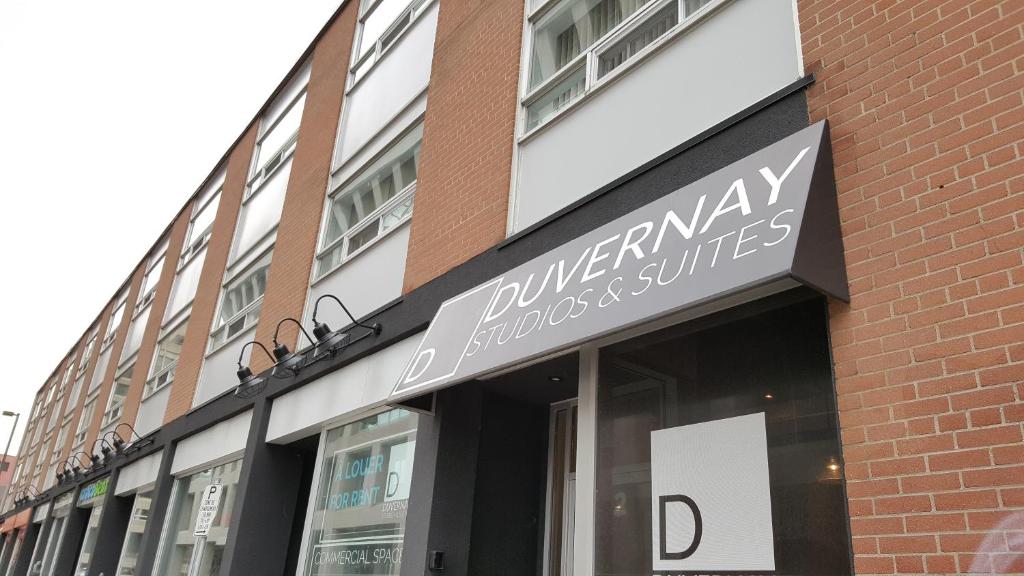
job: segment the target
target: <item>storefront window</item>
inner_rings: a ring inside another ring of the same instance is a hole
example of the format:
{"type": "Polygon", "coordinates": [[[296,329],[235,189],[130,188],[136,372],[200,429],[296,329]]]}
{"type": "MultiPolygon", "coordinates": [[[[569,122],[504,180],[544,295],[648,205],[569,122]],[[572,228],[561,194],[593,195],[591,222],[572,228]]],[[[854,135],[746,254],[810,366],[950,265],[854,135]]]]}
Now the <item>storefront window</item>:
{"type": "Polygon", "coordinates": [[[78,498],[78,508],[91,508],[74,574],[78,576],[84,576],[88,571],[98,535],[103,508],[102,504],[109,487],[109,477],[105,477],[90,484],[80,490],[78,498]]]}
{"type": "Polygon", "coordinates": [[[135,497],[116,574],[118,576],[132,576],[136,574],[135,569],[143,535],[148,520],[152,497],[152,491],[139,492],[135,497]]]}
{"type": "Polygon", "coordinates": [[[16,531],[11,537],[14,538],[14,542],[11,551],[6,560],[7,564],[4,576],[12,576],[15,568],[24,538],[22,534],[16,531]]]}
{"type": "Polygon", "coordinates": [[[764,303],[701,319],[608,347],[600,351],[597,430],[595,574],[624,576],[657,573],[698,573],[749,572],[800,575],[849,575],[850,564],[835,404],[823,300],[813,299],[787,305],[764,303]]]}
{"type": "Polygon", "coordinates": [[[187,573],[191,576],[211,576],[219,573],[230,526],[234,499],[239,477],[242,461],[236,460],[177,480],[160,547],[161,562],[157,573],[166,576],[179,576],[187,573]],[[210,484],[219,484],[223,490],[218,509],[207,536],[195,536],[194,531],[203,493],[210,484]],[[198,567],[190,572],[189,565],[193,560],[198,567]]]}
{"type": "Polygon", "coordinates": [[[418,416],[403,410],[393,410],[327,431],[325,435],[319,482],[309,531],[304,572],[307,576],[340,576],[352,574],[396,575],[400,572],[407,509],[415,448],[418,416]]]}
{"type": "Polygon", "coordinates": [[[68,516],[72,506],[72,493],[67,493],[56,499],[54,503],[53,517],[51,526],[45,551],[43,556],[39,574],[46,576],[52,575],[54,571],[54,567],[55,557],[63,541],[68,520],[68,516]]]}

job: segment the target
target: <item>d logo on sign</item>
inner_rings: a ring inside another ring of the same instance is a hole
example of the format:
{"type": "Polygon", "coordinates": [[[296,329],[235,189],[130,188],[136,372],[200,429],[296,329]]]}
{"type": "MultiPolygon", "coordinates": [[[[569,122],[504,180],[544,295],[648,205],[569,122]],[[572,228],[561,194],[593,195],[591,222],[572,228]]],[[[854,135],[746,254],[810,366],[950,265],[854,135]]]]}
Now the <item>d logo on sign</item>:
{"type": "Polygon", "coordinates": [[[653,569],[657,572],[709,573],[775,570],[774,546],[765,421],[764,413],[748,415],[653,431],[651,435],[651,462],[653,569]]]}
{"type": "Polygon", "coordinates": [[[680,560],[690,557],[697,549],[701,541],[703,529],[702,520],[699,509],[695,501],[687,496],[679,494],[675,495],[659,496],[659,520],[660,528],[659,551],[661,560],[680,560]],[[668,552],[666,522],[668,513],[667,508],[669,503],[677,502],[686,505],[692,514],[694,526],[692,539],[690,545],[684,550],[677,552],[668,552]]]}

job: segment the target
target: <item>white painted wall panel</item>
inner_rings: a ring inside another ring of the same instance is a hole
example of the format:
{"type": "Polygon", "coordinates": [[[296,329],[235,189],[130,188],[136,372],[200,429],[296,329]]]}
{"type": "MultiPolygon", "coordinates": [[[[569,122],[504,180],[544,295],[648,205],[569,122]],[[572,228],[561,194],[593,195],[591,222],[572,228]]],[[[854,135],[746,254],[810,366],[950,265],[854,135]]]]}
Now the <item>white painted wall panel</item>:
{"type": "MultiPolygon", "coordinates": [[[[227,344],[205,358],[202,366],[199,380],[193,401],[193,407],[200,405],[228,390],[237,386],[238,380],[236,375],[239,353],[243,346],[254,338],[256,327],[255,323],[254,325],[227,344]]],[[[245,353],[242,359],[243,363],[247,363],[251,353],[251,346],[245,353]]]]}
{"type": "Polygon", "coordinates": [[[346,96],[335,166],[339,166],[354,154],[428,87],[439,3],[435,2],[413,25],[394,46],[390,48],[367,74],[346,96]]]}
{"type": "Polygon", "coordinates": [[[421,339],[422,334],[416,334],[372,355],[362,359],[274,400],[266,441],[273,443],[286,443],[318,432],[323,424],[347,415],[357,413],[383,404],[394,387],[421,339]]]}
{"type": "Polygon", "coordinates": [[[129,465],[122,468],[118,476],[115,492],[117,496],[123,496],[151,483],[155,482],[164,453],[160,451],[135,461],[129,465]]]}
{"type": "Polygon", "coordinates": [[[179,442],[176,448],[171,469],[172,474],[177,476],[205,468],[209,463],[235,455],[241,455],[246,445],[252,416],[251,410],[218,423],[203,431],[193,435],[179,442]]]}
{"type": "Polygon", "coordinates": [[[802,77],[802,70],[792,0],[735,0],[689,31],[674,39],[668,46],[592,96],[520,146],[517,173],[517,195],[512,232],[520,231],[802,77]]]}
{"type": "Polygon", "coordinates": [[[157,429],[162,425],[170,392],[171,386],[166,386],[142,401],[134,424],[134,428],[139,436],[144,436],[157,429]]]}
{"type": "MultiPolygon", "coordinates": [[[[409,239],[410,223],[406,222],[383,238],[313,286],[311,290],[305,313],[304,325],[310,330],[313,304],[323,294],[335,294],[357,319],[368,313],[401,296],[409,239]]],[[[335,329],[342,328],[351,322],[335,302],[326,299],[321,305],[317,318],[335,329]]],[[[300,347],[304,347],[308,344],[302,339],[300,347]]]]}

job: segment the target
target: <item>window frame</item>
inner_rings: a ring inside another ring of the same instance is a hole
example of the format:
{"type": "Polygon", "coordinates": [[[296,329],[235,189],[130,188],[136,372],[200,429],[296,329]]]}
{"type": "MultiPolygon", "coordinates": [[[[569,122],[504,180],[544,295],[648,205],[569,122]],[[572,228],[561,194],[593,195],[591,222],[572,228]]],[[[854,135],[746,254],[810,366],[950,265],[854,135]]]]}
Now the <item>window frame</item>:
{"type": "Polygon", "coordinates": [[[120,325],[123,321],[127,298],[127,294],[121,293],[115,301],[117,302],[112,310],[108,320],[106,333],[101,343],[101,352],[112,345],[117,336],[120,325]]]}
{"type": "Polygon", "coordinates": [[[182,315],[177,319],[162,329],[157,342],[143,389],[142,400],[146,399],[173,383],[178,360],[176,360],[154,372],[159,351],[163,341],[170,337],[180,328],[185,327],[187,335],[187,324],[190,319],[191,310],[189,306],[186,314],[182,315]],[[169,376],[159,383],[160,378],[166,375],[169,376]],[[154,386],[150,386],[154,382],[158,383],[154,386]]]}
{"type": "Polygon", "coordinates": [[[712,0],[686,16],[685,0],[652,0],[625,18],[558,70],[532,88],[529,88],[536,28],[550,12],[561,4],[582,0],[545,0],[531,10],[530,0],[526,1],[519,102],[517,118],[517,143],[523,143],[590,99],[604,88],[639,65],[672,41],[704,21],[733,0],[712,0]],[[601,56],[617,43],[627,37],[665,7],[673,3],[677,5],[678,21],[666,31],[613,69],[599,77],[598,65],[601,56]],[[580,95],[528,128],[528,108],[542,100],[546,93],[582,69],[584,73],[584,88],[580,95]]]}
{"type": "Polygon", "coordinates": [[[261,118],[260,134],[255,143],[251,157],[249,172],[246,182],[246,187],[242,202],[243,207],[263,189],[263,185],[285,165],[295,152],[305,106],[305,98],[308,92],[308,80],[287,103],[269,125],[264,125],[266,118],[261,118]],[[303,99],[303,109],[300,113],[299,120],[300,127],[295,130],[272,155],[266,159],[262,166],[257,165],[263,143],[271,132],[277,128],[283,120],[294,108],[303,99]]]}
{"type": "Polygon", "coordinates": [[[193,234],[197,216],[216,201],[218,205],[223,191],[223,176],[219,183],[212,188],[213,192],[209,194],[197,197],[191,213],[188,227],[185,237],[186,241],[183,245],[182,252],[178,260],[175,271],[175,276],[192,261],[209,243],[216,220],[216,210],[214,214],[214,218],[197,239],[190,244],[186,242],[193,234]]]}
{"type": "Polygon", "coordinates": [[[94,329],[89,337],[85,348],[80,359],[79,358],[78,368],[76,372],[76,378],[82,376],[87,369],[92,355],[93,354],[96,342],[98,329],[94,329]]]}
{"type": "MultiPolygon", "coordinates": [[[[304,519],[296,572],[296,576],[306,576],[305,568],[308,564],[309,544],[313,526],[315,507],[321,484],[327,435],[330,431],[345,426],[354,424],[371,417],[403,408],[399,406],[385,405],[361,411],[356,414],[332,419],[321,424],[318,436],[318,443],[312,479],[306,505],[306,514],[304,519]]],[[[416,431],[418,436],[422,422],[417,421],[416,431]]],[[[415,410],[404,409],[418,415],[415,410]]]]}
{"type": "MultiPolygon", "coordinates": [[[[311,273],[310,285],[314,286],[332,275],[350,261],[366,251],[384,238],[410,221],[415,211],[415,195],[420,175],[419,159],[417,154],[416,162],[416,180],[407,185],[387,201],[329,243],[325,244],[333,204],[364,176],[373,164],[394,150],[399,143],[415,131],[423,129],[423,118],[417,118],[388,142],[381,147],[380,151],[369,158],[345,180],[328,191],[323,211],[311,273]],[[374,223],[380,223],[386,214],[410,198],[413,200],[413,209],[398,222],[386,230],[382,230],[373,238],[351,253],[347,253],[347,246],[351,237],[357,234],[374,223]],[[322,259],[339,246],[343,246],[341,261],[320,273],[320,264],[322,259]]],[[[417,143],[422,149],[423,136],[422,132],[417,143]]]]}
{"type": "Polygon", "coordinates": [[[155,293],[159,284],[160,278],[158,277],[155,283],[148,291],[142,292],[145,288],[153,271],[159,269],[158,274],[162,275],[163,267],[167,253],[169,240],[165,238],[160,240],[160,242],[156,250],[153,251],[147,259],[146,270],[140,286],[140,293],[133,309],[133,321],[144,308],[151,304],[155,297],[155,293]]]}
{"type": "MultiPolygon", "coordinates": [[[[122,414],[126,396],[115,405],[113,401],[118,384],[118,380],[128,371],[132,371],[134,379],[134,369],[138,362],[133,361],[117,368],[113,380],[101,421],[101,429],[110,425],[122,414]],[[112,417],[111,414],[116,408],[117,412],[112,417]]],[[[130,380],[129,382],[129,391],[130,389],[130,380]]]]}
{"type": "MultiPolygon", "coordinates": [[[[259,316],[236,333],[230,336],[226,336],[221,342],[216,343],[216,337],[219,332],[250,313],[256,308],[262,306],[265,292],[237,312],[227,320],[221,321],[221,312],[224,305],[224,301],[229,285],[245,276],[263,263],[265,258],[268,262],[268,267],[272,263],[274,249],[277,242],[273,242],[260,250],[260,245],[255,246],[253,252],[257,253],[249,260],[236,262],[236,266],[242,264],[237,272],[227,275],[221,286],[217,305],[213,319],[213,325],[208,337],[206,357],[211,355],[223,348],[259,323],[259,316]]],[[[268,272],[268,285],[269,283],[269,270],[268,272]]]]}
{"type": "Polygon", "coordinates": [[[352,53],[346,77],[345,95],[357,87],[370,73],[391,49],[398,44],[437,0],[410,0],[407,5],[374,41],[374,46],[360,57],[358,48],[362,43],[365,25],[365,21],[384,0],[374,0],[360,9],[357,21],[352,53]],[[387,45],[383,45],[383,38],[392,37],[387,45]],[[406,24],[402,25],[403,18],[407,20],[406,24]]]}

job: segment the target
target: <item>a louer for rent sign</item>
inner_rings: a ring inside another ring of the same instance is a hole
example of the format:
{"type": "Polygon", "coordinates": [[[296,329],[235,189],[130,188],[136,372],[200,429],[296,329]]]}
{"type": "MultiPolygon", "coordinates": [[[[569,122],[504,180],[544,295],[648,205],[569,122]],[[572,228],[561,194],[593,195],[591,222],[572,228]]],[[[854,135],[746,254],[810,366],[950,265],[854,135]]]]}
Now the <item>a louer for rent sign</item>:
{"type": "Polygon", "coordinates": [[[616,331],[726,296],[790,279],[806,284],[834,297],[848,299],[827,125],[822,121],[607,224],[443,303],[391,395],[393,400],[416,395],[585,342],[616,331]]]}

